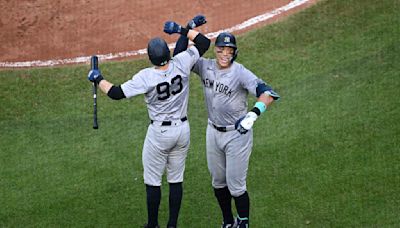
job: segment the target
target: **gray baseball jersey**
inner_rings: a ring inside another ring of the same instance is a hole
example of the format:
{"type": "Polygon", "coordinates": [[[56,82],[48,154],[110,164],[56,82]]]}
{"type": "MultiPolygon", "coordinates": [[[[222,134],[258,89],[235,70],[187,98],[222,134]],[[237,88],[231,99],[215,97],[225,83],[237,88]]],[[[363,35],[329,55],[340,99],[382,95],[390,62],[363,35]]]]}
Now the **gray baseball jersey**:
{"type": "Polygon", "coordinates": [[[208,112],[209,123],[207,129],[206,144],[207,142],[207,155],[208,167],[212,177],[212,184],[214,188],[222,188],[227,186],[233,196],[241,196],[246,190],[246,180],[249,160],[253,143],[253,134],[252,129],[246,134],[243,135],[236,131],[234,126],[236,122],[248,112],[247,97],[249,93],[256,96],[256,90],[258,83],[264,82],[256,76],[242,65],[234,61],[229,68],[223,69],[219,69],[215,59],[210,59],[200,58],[192,70],[200,76],[203,86],[203,90],[208,112]],[[227,131],[223,132],[215,127],[222,127],[227,131]]]}
{"type": "Polygon", "coordinates": [[[121,88],[127,98],[135,96],[139,94],[144,94],[145,101],[147,105],[149,118],[153,121],[148,128],[143,148],[142,159],[144,170],[144,180],[145,184],[153,186],[160,186],[162,181],[162,176],[166,168],[167,174],[167,181],[170,183],[182,182],[185,165],[186,156],[189,148],[190,138],[190,131],[188,121],[182,118],[187,117],[187,111],[189,88],[189,80],[190,70],[200,57],[197,48],[193,46],[171,59],[167,70],[160,70],[153,67],[142,70],[132,77],[132,79],[122,84],[121,88]],[[167,127],[163,124],[166,120],[170,123],[167,127]]]}
{"type": "Polygon", "coordinates": [[[176,120],[186,116],[187,110],[189,87],[189,80],[190,70],[194,64],[199,58],[198,50],[194,46],[176,56],[170,61],[168,69],[164,71],[155,69],[154,67],[148,68],[142,70],[132,77],[132,79],[122,84],[121,87],[126,97],[129,98],[141,94],[145,94],[145,101],[147,105],[149,118],[152,120],[162,121],[171,120],[176,120]]]}
{"type": "Polygon", "coordinates": [[[256,97],[256,90],[258,83],[262,82],[260,79],[242,65],[234,61],[228,69],[219,69],[215,59],[210,59],[200,58],[193,69],[193,71],[200,75],[203,86],[203,90],[205,97],[209,118],[214,124],[223,126],[232,125],[241,117],[247,113],[247,98],[248,92],[256,97]]]}

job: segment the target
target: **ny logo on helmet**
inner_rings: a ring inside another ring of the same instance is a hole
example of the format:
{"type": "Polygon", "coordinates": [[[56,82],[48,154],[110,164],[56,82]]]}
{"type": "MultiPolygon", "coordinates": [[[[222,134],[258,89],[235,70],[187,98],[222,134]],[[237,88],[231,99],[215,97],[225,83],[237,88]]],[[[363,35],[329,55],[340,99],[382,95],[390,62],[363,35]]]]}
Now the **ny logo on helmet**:
{"type": "Polygon", "coordinates": [[[224,37],[224,43],[230,43],[231,41],[230,42],[230,38],[231,37],[228,36],[224,37]]]}

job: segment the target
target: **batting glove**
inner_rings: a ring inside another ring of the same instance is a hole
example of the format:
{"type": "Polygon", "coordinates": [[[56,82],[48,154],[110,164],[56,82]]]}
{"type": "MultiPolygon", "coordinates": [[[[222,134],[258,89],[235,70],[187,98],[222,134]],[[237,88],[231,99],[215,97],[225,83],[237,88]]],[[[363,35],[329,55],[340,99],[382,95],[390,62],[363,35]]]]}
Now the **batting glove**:
{"type": "Polygon", "coordinates": [[[239,133],[244,134],[246,134],[252,127],[258,116],[257,115],[257,114],[251,111],[247,113],[246,116],[239,119],[236,125],[236,129],[237,129],[239,133]]]}
{"type": "Polygon", "coordinates": [[[196,27],[198,27],[206,23],[207,23],[206,18],[206,17],[202,15],[199,15],[195,16],[192,20],[188,22],[187,27],[188,29],[192,29],[196,27]]]}
{"type": "Polygon", "coordinates": [[[248,130],[244,129],[240,124],[241,122],[244,118],[244,116],[242,117],[236,121],[235,125],[235,129],[241,134],[246,134],[248,130]]]}
{"type": "Polygon", "coordinates": [[[164,32],[170,34],[177,33],[181,33],[182,31],[182,26],[176,23],[177,22],[170,21],[166,21],[168,22],[165,22],[164,28],[164,32]]]}
{"type": "Polygon", "coordinates": [[[89,71],[88,76],[87,76],[89,81],[94,82],[98,84],[100,83],[100,81],[104,79],[101,74],[100,70],[98,69],[94,69],[89,71]]]}

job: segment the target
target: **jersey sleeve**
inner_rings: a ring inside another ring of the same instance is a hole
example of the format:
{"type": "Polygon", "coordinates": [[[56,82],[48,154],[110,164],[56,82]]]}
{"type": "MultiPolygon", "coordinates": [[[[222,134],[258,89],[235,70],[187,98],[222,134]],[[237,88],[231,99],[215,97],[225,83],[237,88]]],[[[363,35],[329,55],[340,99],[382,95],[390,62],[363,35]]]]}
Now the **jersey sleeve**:
{"type": "Polygon", "coordinates": [[[206,60],[202,57],[199,58],[199,59],[193,67],[192,70],[193,72],[200,76],[201,74],[201,69],[204,64],[204,60],[206,60]]]}
{"type": "Polygon", "coordinates": [[[178,54],[174,57],[174,61],[183,69],[185,69],[185,71],[190,72],[192,68],[198,60],[200,57],[199,53],[196,47],[194,46],[192,46],[185,51],[184,51],[178,54]]]}
{"type": "Polygon", "coordinates": [[[146,81],[144,78],[145,74],[143,70],[133,76],[132,78],[121,85],[121,88],[127,99],[128,98],[129,98],[137,95],[146,93],[148,87],[146,81]]]}
{"type": "Polygon", "coordinates": [[[249,70],[245,68],[242,66],[243,67],[239,70],[243,71],[240,73],[241,77],[240,81],[243,88],[245,88],[248,92],[254,96],[256,96],[256,90],[259,83],[263,81],[260,79],[253,73],[249,70]]]}

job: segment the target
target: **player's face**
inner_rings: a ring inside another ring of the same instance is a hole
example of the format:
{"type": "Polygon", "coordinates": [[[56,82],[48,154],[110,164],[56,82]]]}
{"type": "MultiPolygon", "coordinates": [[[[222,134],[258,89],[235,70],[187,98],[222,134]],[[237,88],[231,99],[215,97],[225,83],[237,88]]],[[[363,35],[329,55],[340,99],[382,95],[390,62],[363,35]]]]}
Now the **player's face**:
{"type": "Polygon", "coordinates": [[[231,64],[231,60],[233,56],[234,52],[234,49],[231,47],[215,47],[215,51],[217,62],[220,68],[228,68],[231,64]]]}

